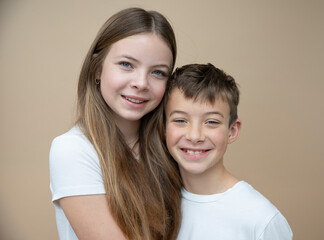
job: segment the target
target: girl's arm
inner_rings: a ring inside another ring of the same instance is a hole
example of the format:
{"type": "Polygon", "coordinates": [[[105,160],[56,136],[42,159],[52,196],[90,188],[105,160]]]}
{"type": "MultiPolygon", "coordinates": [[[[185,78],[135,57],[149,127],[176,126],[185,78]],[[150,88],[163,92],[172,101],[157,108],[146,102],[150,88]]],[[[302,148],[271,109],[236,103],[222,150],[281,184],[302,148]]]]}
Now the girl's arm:
{"type": "Polygon", "coordinates": [[[123,233],[120,229],[112,216],[112,215],[107,204],[106,197],[102,194],[97,195],[90,195],[67,197],[58,200],[63,210],[73,229],[79,240],[106,240],[110,239],[123,240],[127,240],[123,233]]]}
{"type": "Polygon", "coordinates": [[[66,239],[68,235],[73,234],[75,233],[80,240],[88,239],[92,240],[113,239],[126,239],[122,232],[115,221],[109,209],[105,195],[105,190],[99,161],[96,152],[90,143],[76,126],[68,132],[56,138],[52,143],[50,153],[50,186],[52,193],[52,200],[56,209],[59,234],[62,239],[66,239]],[[72,227],[74,232],[68,230],[72,227]]]}

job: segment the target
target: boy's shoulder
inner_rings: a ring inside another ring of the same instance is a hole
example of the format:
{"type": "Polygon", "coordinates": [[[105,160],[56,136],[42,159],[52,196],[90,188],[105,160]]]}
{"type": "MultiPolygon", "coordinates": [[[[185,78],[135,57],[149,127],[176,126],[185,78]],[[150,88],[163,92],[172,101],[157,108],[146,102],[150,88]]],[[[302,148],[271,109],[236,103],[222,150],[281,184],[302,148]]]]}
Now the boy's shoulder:
{"type": "Polygon", "coordinates": [[[233,202],[233,205],[239,206],[242,209],[246,209],[244,210],[257,215],[263,215],[261,216],[275,214],[279,211],[278,210],[269,200],[258,191],[251,186],[251,185],[244,181],[242,181],[236,184],[231,195],[230,193],[227,200],[233,202]]]}
{"type": "Polygon", "coordinates": [[[187,192],[184,189],[182,192],[183,200],[184,204],[194,205],[199,204],[201,208],[204,204],[206,206],[210,204],[222,211],[228,212],[227,213],[236,215],[238,212],[244,218],[248,216],[255,219],[256,222],[266,216],[270,218],[277,214],[279,212],[277,208],[265,197],[261,193],[254,189],[251,185],[244,181],[240,181],[234,185],[234,186],[223,193],[211,195],[198,195],[187,192]]]}
{"type": "MultiPolygon", "coordinates": [[[[276,207],[266,198],[259,192],[246,182],[240,181],[223,193],[211,195],[199,195],[190,193],[183,190],[182,192],[183,196],[182,207],[183,218],[181,235],[185,235],[185,229],[191,229],[195,228],[195,232],[201,234],[201,228],[208,229],[208,237],[214,236],[220,239],[224,236],[229,237],[228,239],[261,239],[262,234],[269,236],[277,236],[283,233],[286,237],[281,239],[291,239],[292,233],[286,220],[276,207]]],[[[275,239],[271,237],[267,239],[275,239]]]]}
{"type": "Polygon", "coordinates": [[[269,220],[279,213],[279,210],[264,196],[258,191],[245,181],[241,181],[236,185],[231,194],[224,198],[224,201],[228,201],[229,205],[237,211],[234,212],[240,213],[244,216],[249,216],[251,220],[254,219],[257,223],[261,219],[267,219],[269,220]]]}
{"type": "Polygon", "coordinates": [[[276,207],[263,195],[249,184],[243,181],[241,181],[238,186],[237,191],[233,191],[233,195],[228,200],[234,203],[229,205],[234,209],[233,216],[235,215],[238,219],[244,220],[245,223],[256,227],[257,231],[257,236],[260,236],[262,233],[270,236],[275,235],[278,233],[283,234],[282,236],[287,236],[283,239],[292,239],[292,232],[286,219],[276,207]]]}

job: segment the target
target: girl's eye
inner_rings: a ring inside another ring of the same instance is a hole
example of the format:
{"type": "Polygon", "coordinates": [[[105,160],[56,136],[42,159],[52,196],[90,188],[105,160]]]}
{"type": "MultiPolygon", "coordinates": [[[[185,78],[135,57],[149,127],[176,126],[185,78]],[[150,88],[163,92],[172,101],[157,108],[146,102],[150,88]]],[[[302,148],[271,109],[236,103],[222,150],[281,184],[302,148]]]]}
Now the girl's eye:
{"type": "Polygon", "coordinates": [[[156,71],[153,71],[153,74],[160,77],[164,77],[168,75],[162,71],[158,70],[154,70],[156,71]]]}
{"type": "Polygon", "coordinates": [[[185,123],[185,120],[183,119],[176,119],[174,120],[173,121],[173,122],[178,123],[185,123]]]}
{"type": "Polygon", "coordinates": [[[123,67],[127,68],[131,68],[132,67],[130,63],[126,62],[120,62],[120,65],[123,67]]]}

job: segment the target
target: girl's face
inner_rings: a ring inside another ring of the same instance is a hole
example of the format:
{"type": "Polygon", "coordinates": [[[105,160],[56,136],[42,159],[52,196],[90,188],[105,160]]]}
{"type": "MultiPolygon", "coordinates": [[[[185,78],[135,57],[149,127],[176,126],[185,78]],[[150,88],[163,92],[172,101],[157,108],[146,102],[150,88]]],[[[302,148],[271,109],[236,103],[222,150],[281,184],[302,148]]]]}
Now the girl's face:
{"type": "Polygon", "coordinates": [[[153,110],[160,102],[163,96],[170,71],[173,59],[171,50],[165,42],[155,34],[148,33],[138,34],[120,40],[113,44],[110,48],[107,55],[104,60],[101,75],[101,92],[104,99],[109,106],[115,113],[115,120],[119,127],[122,123],[128,125],[132,122],[138,122],[146,114],[153,110]]]}

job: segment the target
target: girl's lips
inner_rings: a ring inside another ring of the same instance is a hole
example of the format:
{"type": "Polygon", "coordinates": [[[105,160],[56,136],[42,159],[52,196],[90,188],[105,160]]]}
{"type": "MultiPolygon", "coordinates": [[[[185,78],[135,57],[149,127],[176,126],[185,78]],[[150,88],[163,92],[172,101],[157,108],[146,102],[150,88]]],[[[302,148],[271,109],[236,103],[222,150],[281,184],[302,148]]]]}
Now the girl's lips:
{"type": "Polygon", "coordinates": [[[139,104],[143,103],[149,101],[143,98],[132,96],[128,96],[122,95],[123,98],[128,101],[132,103],[139,104]]]}

